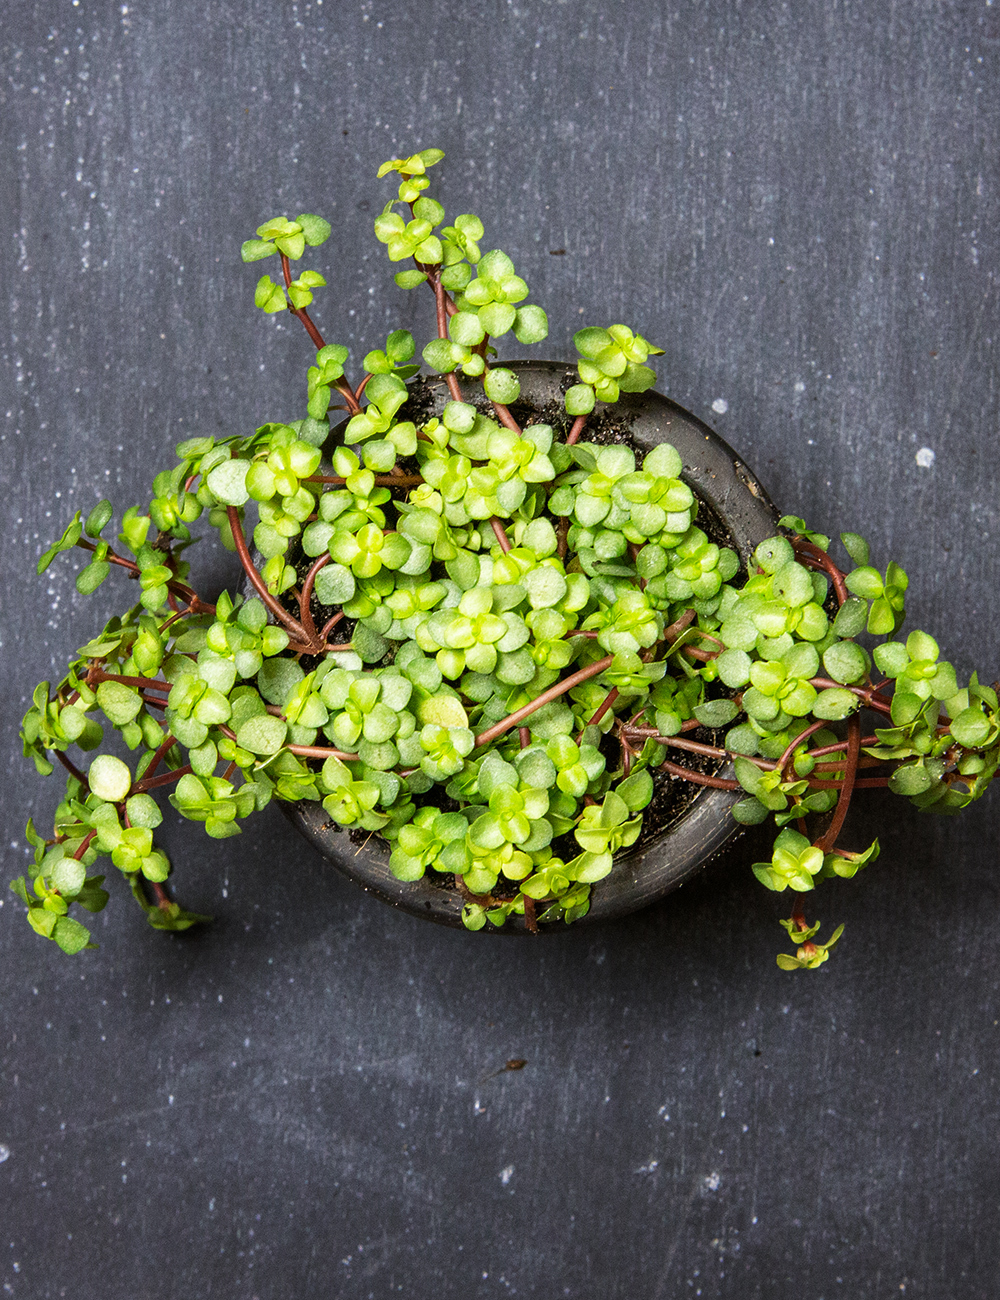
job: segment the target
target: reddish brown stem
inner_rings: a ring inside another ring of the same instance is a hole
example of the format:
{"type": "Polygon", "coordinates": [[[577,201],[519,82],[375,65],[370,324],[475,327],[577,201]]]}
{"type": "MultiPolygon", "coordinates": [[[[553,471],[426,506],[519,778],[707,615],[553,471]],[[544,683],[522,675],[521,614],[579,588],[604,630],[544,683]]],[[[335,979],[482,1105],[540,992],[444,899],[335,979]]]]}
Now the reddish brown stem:
{"type": "Polygon", "coordinates": [[[85,775],[61,750],[54,750],[50,752],[53,752],[60,763],[72,776],[79,780],[85,789],[89,789],[89,784],[85,775]]]}
{"type": "Polygon", "coordinates": [[[535,900],[529,896],[522,894],[524,901],[524,912],[525,926],[528,931],[533,934],[537,934],[538,930],[535,900]]]}
{"type": "Polygon", "coordinates": [[[494,515],[490,520],[491,526],[504,553],[510,552],[512,544],[507,534],[501,521],[494,515]]]}
{"type": "Polygon", "coordinates": [[[91,830],[85,837],[78,848],[71,856],[77,860],[82,860],[83,857],[97,833],[96,830],[91,830]]]}
{"type": "Polygon", "coordinates": [[[738,781],[708,776],[704,774],[686,769],[666,760],[660,765],[660,769],[696,784],[707,786],[713,788],[735,791],[742,788],[738,781]]]}
{"type": "Polygon", "coordinates": [[[831,578],[837,597],[838,605],[842,605],[848,597],[848,592],[844,581],[845,575],[823,550],[806,539],[799,537],[793,541],[793,547],[799,554],[800,561],[809,566],[824,572],[831,578]]]}
{"type": "Polygon", "coordinates": [[[271,595],[259,572],[254,565],[243,531],[237,507],[227,505],[226,509],[238,555],[247,577],[265,605],[286,629],[292,632],[306,644],[306,651],[311,650],[310,638],[300,623],[271,595]]]}
{"type": "Polygon", "coordinates": [[[478,895],[473,893],[465,883],[464,876],[458,873],[454,873],[454,879],[456,887],[464,900],[470,903],[474,903],[484,907],[489,907],[494,905],[495,901],[491,895],[478,895]]]}
{"type": "Polygon", "coordinates": [[[181,610],[175,613],[162,624],[157,631],[161,634],[174,623],[178,620],[187,616],[192,612],[190,608],[189,609],[181,610]]]}
{"type": "Polygon", "coordinates": [[[777,765],[784,775],[785,768],[795,751],[807,738],[826,725],[825,721],[820,721],[811,725],[791,741],[779,759],[777,765]]]}
{"type": "MultiPolygon", "coordinates": [[[[741,755],[731,751],[698,742],[682,739],[677,736],[664,737],[654,728],[627,727],[621,727],[622,734],[629,738],[653,739],[659,743],[723,761],[743,757],[762,770],[773,770],[778,766],[775,762],[755,757],[741,755]]],[[[684,723],[685,729],[693,729],[690,724],[684,723]]],[[[702,725],[695,719],[693,722],[695,727],[702,725]]]]}
{"type": "MultiPolygon", "coordinates": [[[[848,745],[842,787],[832,821],[826,832],[816,844],[824,853],[831,851],[835,844],[846,817],[856,779],[860,751],[861,729],[859,718],[855,715],[848,720],[848,745]]],[[[880,781],[884,778],[872,778],[872,780],[880,781]]]]}
{"type": "Polygon", "coordinates": [[[174,737],[168,733],[161,744],[154,753],[149,765],[143,775],[143,779],[147,779],[154,774],[156,769],[171,747],[176,743],[174,737]]]}
{"type": "Polygon", "coordinates": [[[499,422],[506,427],[520,436],[523,431],[511,414],[507,406],[496,402],[492,402],[493,409],[499,422]]]}
{"type": "Polygon", "coordinates": [[[674,641],[689,627],[696,617],[696,611],[692,609],[686,609],[675,622],[669,625],[664,629],[663,638],[671,648],[674,641]]]}
{"type": "Polygon", "coordinates": [[[93,664],[87,674],[87,684],[92,685],[107,681],[119,683],[166,695],[172,688],[170,683],[146,677],[108,673],[98,665],[93,664]]]}
{"type": "MultiPolygon", "coordinates": [[[[450,300],[440,281],[440,272],[438,268],[426,266],[417,261],[416,265],[427,274],[429,283],[435,295],[437,332],[440,339],[448,339],[448,307],[450,300]]],[[[451,397],[456,401],[462,401],[462,394],[457,377],[453,371],[444,376],[451,397]]]]}
{"type": "MultiPolygon", "coordinates": [[[[175,579],[166,584],[169,592],[179,596],[190,608],[179,613],[196,612],[215,612],[215,606],[203,601],[191,587],[175,579]]],[[[131,577],[137,577],[141,571],[136,563],[109,550],[105,557],[108,563],[127,569],[131,577]]],[[[98,549],[94,544],[80,539],[74,544],[80,548],[93,553],[98,549]]]]}
{"type": "Polygon", "coordinates": [[[557,556],[560,560],[564,560],[567,554],[568,542],[569,518],[564,516],[559,518],[556,531],[557,533],[557,556]]]}
{"type": "Polygon", "coordinates": [[[489,743],[515,726],[519,726],[522,721],[543,706],[585,681],[607,670],[615,660],[613,654],[608,656],[582,669],[550,687],[531,702],[486,730],[477,737],[475,744],[477,748],[489,743]]]}
{"type": "Polygon", "coordinates": [[[811,684],[819,690],[832,688],[849,690],[860,698],[865,706],[870,709],[891,716],[891,706],[889,702],[878,696],[873,687],[846,686],[831,679],[820,677],[810,679],[811,684]]]}
{"type": "Polygon", "coordinates": [[[700,649],[692,645],[686,645],[681,648],[681,653],[687,654],[696,659],[703,662],[710,662],[719,657],[724,652],[720,651],[708,651],[700,649]]]}
{"type": "Polygon", "coordinates": [[[576,443],[580,437],[586,425],[589,416],[585,414],[576,417],[566,437],[566,445],[572,445],[576,443]]]}
{"type": "Polygon", "coordinates": [[[519,729],[519,737],[520,747],[522,750],[530,746],[531,741],[530,728],[526,726],[521,726],[519,729]]]}
{"type": "MultiPolygon", "coordinates": [[[[831,745],[809,750],[809,756],[815,758],[838,752],[846,748],[848,743],[846,740],[831,745]]],[[[878,744],[878,739],[875,735],[862,737],[861,746],[863,747],[878,744]]]]}
{"type": "MultiPolygon", "coordinates": [[[[289,300],[289,312],[299,319],[317,350],[321,350],[326,345],[323,337],[305,309],[294,307],[289,300]]],[[[361,409],[352,389],[343,377],[334,385],[343,397],[351,414],[357,414],[361,409]]],[[[286,291],[292,282],[292,278],[289,258],[281,252],[281,263],[286,291]]]]}
{"type": "Polygon", "coordinates": [[[145,793],[152,789],[177,781],[183,776],[192,772],[192,767],[188,764],[169,772],[165,773],[158,777],[143,780],[137,783],[132,788],[130,794],[145,793]]]}
{"type": "Polygon", "coordinates": [[[320,640],[325,643],[328,635],[332,628],[345,617],[342,610],[331,616],[331,617],[320,631],[319,636],[320,640]]]}
{"type": "MultiPolygon", "coordinates": [[[[889,777],[874,777],[870,778],[856,779],[853,784],[852,789],[879,788],[887,788],[889,784],[889,777]]],[[[831,781],[817,780],[809,778],[809,788],[816,789],[830,788],[839,790],[843,789],[843,781],[831,781]]]]}
{"type": "Polygon", "coordinates": [[[157,882],[150,882],[151,889],[156,900],[156,904],[159,910],[166,912],[170,911],[171,901],[163,885],[157,882]]]}
{"type": "Polygon", "coordinates": [[[598,725],[606,714],[613,706],[618,697],[619,693],[618,688],[612,688],[601,704],[589,720],[586,726],[598,725]]]}
{"type": "Polygon", "coordinates": [[[315,758],[326,758],[333,757],[343,761],[356,761],[359,755],[330,748],[300,745],[288,745],[284,747],[287,751],[300,757],[315,758]]]}
{"type": "Polygon", "coordinates": [[[317,641],[317,636],[315,625],[310,608],[310,604],[314,585],[317,574],[329,563],[332,558],[328,552],[318,557],[305,576],[300,593],[299,600],[300,620],[310,640],[317,641]]]}

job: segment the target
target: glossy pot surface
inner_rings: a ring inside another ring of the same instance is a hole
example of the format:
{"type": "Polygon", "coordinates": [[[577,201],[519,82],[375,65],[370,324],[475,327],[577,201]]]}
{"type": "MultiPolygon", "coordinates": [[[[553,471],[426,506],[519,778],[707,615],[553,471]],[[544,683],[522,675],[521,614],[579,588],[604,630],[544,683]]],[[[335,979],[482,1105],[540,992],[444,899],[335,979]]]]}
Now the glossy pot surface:
{"type": "MultiPolygon", "coordinates": [[[[662,395],[652,392],[624,396],[613,409],[615,425],[641,453],[667,441],[677,449],[684,463],[683,477],[723,530],[745,566],[757,544],[776,531],[778,514],[761,485],[735,452],[705,424],[662,395]]],[[[729,812],[742,794],[706,787],[654,838],[620,854],[610,875],[592,887],[590,912],[574,925],[617,918],[646,906],[678,886],[705,865],[741,829],[729,812]]],[[[331,821],[319,802],[278,805],[313,846],[352,881],[384,901],[416,916],[453,926],[461,926],[462,899],[457,890],[442,883],[448,878],[430,870],[420,882],[403,883],[389,870],[389,845],[379,837],[352,834],[331,821]]],[[[562,363],[534,361],[503,363],[518,374],[522,396],[512,410],[524,417],[529,408],[556,423],[567,387],[578,381],[575,369],[562,363]]],[[[433,378],[424,387],[432,403],[424,418],[440,413],[451,398],[443,379],[433,378]]],[[[462,384],[470,400],[482,405],[482,387],[462,384]]],[[[524,932],[522,921],[512,916],[501,932],[524,932]]],[[[547,932],[565,928],[561,923],[541,929],[547,932]]]]}

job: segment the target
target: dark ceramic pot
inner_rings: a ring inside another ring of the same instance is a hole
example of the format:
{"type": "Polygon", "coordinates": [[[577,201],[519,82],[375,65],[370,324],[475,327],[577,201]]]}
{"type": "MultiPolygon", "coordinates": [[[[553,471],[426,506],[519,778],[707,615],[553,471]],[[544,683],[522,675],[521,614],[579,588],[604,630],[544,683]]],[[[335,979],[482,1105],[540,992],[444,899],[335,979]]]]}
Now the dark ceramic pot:
{"type": "MultiPolygon", "coordinates": [[[[778,514],[754,475],[722,439],[695,417],[655,391],[626,396],[612,409],[616,431],[598,441],[622,441],[621,432],[642,453],[666,441],[675,447],[684,461],[683,476],[704,507],[698,524],[707,519],[726,535],[745,565],[756,545],[776,531],[778,514]]],[[[619,855],[609,876],[592,887],[590,912],[576,925],[622,917],[659,899],[706,865],[741,829],[729,812],[741,794],[704,787],[657,836],[619,855]]],[[[456,927],[461,926],[462,898],[443,875],[430,871],[420,882],[402,883],[389,871],[389,847],[383,839],[353,835],[332,822],[318,802],[278,805],[321,855],[365,891],[413,915],[456,927]]],[[[512,409],[523,420],[534,412],[555,422],[562,410],[563,393],[578,378],[574,369],[560,362],[504,362],[519,375],[522,396],[512,409]]],[[[443,380],[434,378],[423,388],[431,403],[425,418],[440,413],[451,397],[443,380]]],[[[525,932],[521,919],[512,916],[501,932],[525,932]]],[[[482,402],[482,388],[463,385],[469,400],[482,402]]],[[[560,923],[542,930],[566,929],[560,923]]]]}

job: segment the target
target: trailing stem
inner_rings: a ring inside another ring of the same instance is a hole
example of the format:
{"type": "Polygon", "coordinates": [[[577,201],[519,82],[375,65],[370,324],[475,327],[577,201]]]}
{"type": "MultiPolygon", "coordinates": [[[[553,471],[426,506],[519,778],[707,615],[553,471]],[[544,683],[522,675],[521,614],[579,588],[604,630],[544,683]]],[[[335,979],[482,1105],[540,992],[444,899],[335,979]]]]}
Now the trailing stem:
{"type": "MultiPolygon", "coordinates": [[[[321,350],[326,345],[324,340],[305,308],[296,308],[289,299],[288,310],[299,319],[317,350],[321,350]]],[[[344,398],[348,410],[352,415],[359,413],[361,408],[350,385],[342,376],[334,385],[344,398]]],[[[282,269],[286,290],[290,287],[292,280],[289,258],[284,253],[280,253],[282,269]]]]}

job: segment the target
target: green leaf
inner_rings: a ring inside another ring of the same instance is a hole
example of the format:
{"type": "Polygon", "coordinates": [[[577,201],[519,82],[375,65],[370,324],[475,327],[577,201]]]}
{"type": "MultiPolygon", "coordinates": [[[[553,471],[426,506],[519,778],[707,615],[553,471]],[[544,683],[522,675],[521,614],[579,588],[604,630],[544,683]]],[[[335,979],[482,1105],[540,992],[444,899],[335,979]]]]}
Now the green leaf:
{"type": "Polygon", "coordinates": [[[520,394],[520,384],[514,372],[503,368],[498,368],[490,371],[484,379],[484,389],[490,400],[502,405],[509,405],[517,400],[520,394]]]}
{"type": "Polygon", "coordinates": [[[856,712],[860,704],[859,698],[852,692],[844,688],[831,688],[820,691],[812,706],[812,713],[816,718],[824,720],[841,720],[856,712]]]}
{"type": "Polygon", "coordinates": [[[568,414],[574,416],[586,415],[593,411],[596,401],[594,388],[587,384],[581,383],[570,387],[565,394],[565,408],[568,414]]]}
{"type": "Polygon", "coordinates": [[[864,631],[867,615],[867,603],[858,597],[850,596],[840,608],[832,624],[832,629],[838,637],[847,638],[852,638],[864,631]]]}
{"type": "Polygon", "coordinates": [[[322,604],[331,606],[344,604],[353,598],[356,590],[356,581],[350,569],[345,566],[334,563],[330,563],[320,570],[316,577],[314,588],[317,598],[322,604]]]}
{"type": "Polygon", "coordinates": [[[911,692],[902,691],[897,688],[891,702],[891,717],[894,724],[898,727],[908,726],[916,720],[924,708],[925,702],[923,698],[911,692]]]}
{"type": "Polygon", "coordinates": [[[66,953],[72,955],[77,953],[88,946],[90,942],[90,931],[84,926],[75,920],[66,916],[60,916],[56,923],[52,937],[61,949],[66,953]]]}
{"type": "Polygon", "coordinates": [[[241,247],[241,258],[246,263],[254,262],[270,256],[278,251],[273,242],[256,239],[252,239],[244,242],[241,247]]]}
{"type": "Polygon", "coordinates": [[[755,825],[760,824],[766,820],[769,814],[769,809],[756,798],[751,797],[738,802],[732,810],[732,815],[737,822],[744,825],[755,825]]]}
{"type": "Polygon", "coordinates": [[[102,754],[96,757],[91,764],[88,774],[88,781],[91,790],[98,798],[111,802],[118,802],[126,798],[132,783],[131,773],[125,763],[112,755],[102,754]]]}
{"type": "Polygon", "coordinates": [[[259,755],[271,755],[277,753],[284,743],[287,731],[287,724],[284,719],[267,714],[262,714],[248,719],[237,730],[237,745],[259,755]]]}
{"type": "Polygon", "coordinates": [[[870,662],[866,651],[854,641],[839,641],[828,647],[823,656],[823,664],[829,674],[834,680],[846,684],[855,683],[865,676],[868,671],[870,662]]]}
{"type": "Polygon", "coordinates": [[[882,577],[876,569],[864,566],[854,570],[846,575],[845,582],[849,590],[854,594],[866,600],[871,600],[881,596],[884,588],[882,577]]]}
{"type": "Polygon", "coordinates": [[[287,301],[284,289],[272,281],[269,275],[265,275],[259,280],[255,290],[255,305],[269,314],[287,309],[287,301]]]}
{"type": "Polygon", "coordinates": [[[931,774],[921,762],[901,765],[891,775],[889,779],[889,788],[895,793],[911,797],[921,794],[928,790],[934,782],[931,774]]]}
{"type": "Polygon", "coordinates": [[[110,501],[103,499],[92,509],[84,524],[84,531],[90,538],[97,538],[112,517],[113,509],[110,501]]]}
{"type": "Polygon", "coordinates": [[[142,700],[137,689],[118,682],[106,681],[100,683],[97,689],[97,703],[109,720],[116,726],[123,726],[132,721],[142,708],[142,700]]]}
{"type": "Polygon", "coordinates": [[[319,246],[329,237],[332,228],[329,222],[322,218],[313,214],[301,214],[296,217],[296,221],[301,228],[307,245],[312,246],[319,246]]]}
{"type": "Polygon", "coordinates": [[[228,459],[221,462],[210,471],[207,477],[207,486],[223,505],[236,507],[244,505],[250,498],[246,485],[247,473],[251,464],[248,460],[236,459],[228,459]]]}
{"type": "Polygon", "coordinates": [[[869,565],[869,547],[866,541],[857,534],[849,532],[843,532],[840,536],[844,546],[855,565],[863,567],[869,565]]]}
{"type": "Polygon", "coordinates": [[[904,645],[898,642],[889,641],[877,646],[872,653],[876,665],[885,676],[891,678],[897,678],[902,673],[909,663],[909,655],[904,645]]]}
{"type": "Polygon", "coordinates": [[[81,512],[77,511],[69,525],[65,529],[60,539],[47,549],[37,561],[37,573],[40,574],[47,569],[55,555],[75,546],[82,533],[81,512]]]}
{"type": "Polygon", "coordinates": [[[654,788],[652,778],[648,770],[642,769],[621,782],[616,788],[616,793],[624,801],[631,812],[637,812],[646,807],[652,799],[654,788]]]}
{"type": "Polygon", "coordinates": [[[156,801],[148,794],[141,793],[132,796],[127,800],[126,811],[133,826],[150,829],[154,829],[162,823],[162,813],[156,801]]]}
{"type": "Polygon", "coordinates": [[[965,748],[977,748],[986,743],[992,730],[990,723],[978,707],[970,706],[959,713],[951,723],[950,728],[952,734],[965,748]]]}
{"type": "Polygon", "coordinates": [[[64,857],[56,862],[46,873],[53,887],[66,898],[74,898],[80,891],[84,884],[86,876],[86,870],[82,862],[72,857],[64,857]]]}
{"type": "Polygon", "coordinates": [[[427,278],[427,273],[414,269],[397,272],[394,276],[395,282],[401,288],[405,290],[411,289],[424,282],[427,278]]]}
{"type": "Polygon", "coordinates": [[[761,786],[762,773],[760,769],[746,758],[738,757],[734,759],[735,775],[741,786],[751,795],[756,795],[761,786]]]}
{"type": "Polygon", "coordinates": [[[542,308],[534,305],[528,305],[520,308],[516,311],[513,329],[515,336],[520,343],[528,345],[543,341],[548,335],[548,322],[546,314],[542,308]]]}
{"type": "Polygon", "coordinates": [[[76,588],[83,594],[90,594],[102,584],[109,574],[111,567],[110,562],[94,559],[78,573],[75,582],[76,588]]]}
{"type": "Polygon", "coordinates": [[[708,727],[715,728],[726,726],[739,715],[740,710],[734,701],[726,699],[710,700],[694,707],[693,714],[702,724],[708,727]]]}

